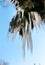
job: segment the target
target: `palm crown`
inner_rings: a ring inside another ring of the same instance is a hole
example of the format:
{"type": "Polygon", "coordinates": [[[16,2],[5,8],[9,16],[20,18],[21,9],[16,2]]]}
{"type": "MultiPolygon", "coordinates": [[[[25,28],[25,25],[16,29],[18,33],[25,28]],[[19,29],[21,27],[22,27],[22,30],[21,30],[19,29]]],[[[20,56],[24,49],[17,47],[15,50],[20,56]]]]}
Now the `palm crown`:
{"type": "Polygon", "coordinates": [[[27,47],[29,48],[30,46],[32,52],[32,41],[31,34],[31,30],[33,30],[34,26],[35,26],[39,25],[43,22],[41,21],[45,19],[45,1],[43,0],[38,1],[40,0],[11,0],[11,2],[13,2],[15,4],[17,12],[16,16],[13,17],[10,23],[10,25],[9,32],[14,33],[16,33],[18,31],[21,36],[22,36],[23,40],[23,44],[24,54],[25,52],[25,43],[27,40],[27,47]]]}

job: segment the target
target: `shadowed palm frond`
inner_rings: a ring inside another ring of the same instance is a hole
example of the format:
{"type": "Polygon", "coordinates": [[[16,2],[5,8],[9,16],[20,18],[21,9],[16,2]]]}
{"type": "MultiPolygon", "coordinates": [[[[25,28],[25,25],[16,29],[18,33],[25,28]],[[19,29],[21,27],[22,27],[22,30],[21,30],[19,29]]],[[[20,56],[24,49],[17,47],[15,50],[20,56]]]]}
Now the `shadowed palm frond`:
{"type": "Polygon", "coordinates": [[[31,53],[32,51],[32,47],[33,49],[32,43],[31,30],[33,30],[34,27],[39,26],[41,26],[39,25],[45,22],[42,20],[45,20],[45,2],[44,4],[45,1],[43,0],[38,1],[40,0],[11,0],[11,2],[13,2],[15,4],[17,12],[16,16],[13,17],[10,23],[9,32],[13,33],[18,32],[19,32],[19,36],[20,34],[23,40],[23,45],[22,45],[24,53],[25,55],[25,45],[27,41],[27,47],[30,48],[31,48],[31,53]]]}
{"type": "MultiPolygon", "coordinates": [[[[30,42],[29,42],[29,38],[31,39],[31,35],[29,34],[29,30],[28,29],[30,28],[28,26],[29,25],[29,17],[27,16],[29,14],[27,13],[26,15],[24,14],[23,18],[20,17],[21,14],[21,11],[20,14],[17,13],[16,17],[13,17],[10,23],[10,28],[9,28],[9,32],[11,32],[11,33],[15,33],[16,30],[17,30],[17,32],[19,32],[20,35],[22,36],[23,39],[23,44],[25,44],[24,41],[26,42],[27,41],[27,45],[31,43],[32,44],[31,40],[30,40],[30,42]],[[30,37],[29,36],[30,36],[30,37]],[[28,43],[29,42],[29,43],[28,43]]],[[[32,48],[32,45],[31,48],[32,48]]],[[[25,12],[24,12],[25,13],[25,12]]],[[[24,46],[24,45],[23,45],[24,46]]]]}

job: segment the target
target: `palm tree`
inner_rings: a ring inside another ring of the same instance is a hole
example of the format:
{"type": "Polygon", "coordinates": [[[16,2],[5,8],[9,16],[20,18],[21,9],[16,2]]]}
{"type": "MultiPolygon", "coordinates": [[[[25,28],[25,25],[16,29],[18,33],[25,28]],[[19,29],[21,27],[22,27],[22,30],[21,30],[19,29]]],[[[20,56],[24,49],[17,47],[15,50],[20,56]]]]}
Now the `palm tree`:
{"type": "Polygon", "coordinates": [[[35,26],[39,25],[43,22],[41,21],[45,19],[45,1],[43,0],[11,0],[12,3],[14,3],[16,8],[17,12],[16,16],[13,17],[11,21],[9,27],[10,25],[9,30],[9,32],[14,33],[15,33],[19,32],[19,36],[20,34],[23,40],[23,45],[24,55],[25,53],[25,44],[27,40],[27,47],[30,48],[31,48],[31,53],[32,51],[32,43],[31,30],[33,30],[34,26],[35,26]]]}

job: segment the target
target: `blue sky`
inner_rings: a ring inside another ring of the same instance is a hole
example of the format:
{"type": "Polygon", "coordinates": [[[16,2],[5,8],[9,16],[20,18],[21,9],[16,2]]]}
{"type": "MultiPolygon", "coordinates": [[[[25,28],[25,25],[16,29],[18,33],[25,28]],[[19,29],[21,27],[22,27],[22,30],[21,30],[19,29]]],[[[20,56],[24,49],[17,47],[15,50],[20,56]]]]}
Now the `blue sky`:
{"type": "Polygon", "coordinates": [[[18,34],[16,37],[16,39],[15,37],[13,41],[11,38],[9,40],[8,35],[9,22],[10,22],[12,17],[16,14],[16,11],[13,5],[10,4],[9,6],[3,8],[0,4],[0,60],[3,60],[9,63],[9,65],[34,65],[32,64],[36,63],[36,65],[39,65],[40,62],[41,65],[45,65],[45,24],[41,26],[40,30],[38,27],[37,31],[35,27],[34,30],[32,32],[33,48],[33,52],[31,53],[29,49],[28,51],[26,47],[25,59],[23,56],[22,45],[22,41],[20,37],[19,36],[18,34]]]}

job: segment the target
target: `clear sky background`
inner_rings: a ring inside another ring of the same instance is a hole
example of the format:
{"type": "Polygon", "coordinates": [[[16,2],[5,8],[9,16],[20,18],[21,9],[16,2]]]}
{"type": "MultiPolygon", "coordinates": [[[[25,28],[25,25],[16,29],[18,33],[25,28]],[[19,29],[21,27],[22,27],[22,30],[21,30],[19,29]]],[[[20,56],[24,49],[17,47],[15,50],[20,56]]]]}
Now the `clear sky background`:
{"type": "Polygon", "coordinates": [[[35,65],[39,65],[40,62],[41,65],[45,65],[45,24],[40,27],[40,29],[38,28],[39,29],[34,28],[32,32],[33,48],[33,52],[31,53],[29,49],[28,51],[26,46],[26,48],[25,59],[23,56],[22,46],[22,42],[21,37],[19,37],[18,33],[15,39],[14,37],[13,41],[10,37],[10,40],[8,37],[8,33],[9,23],[14,15],[16,14],[16,10],[13,5],[9,4],[11,5],[6,6],[8,7],[2,7],[0,4],[0,60],[3,60],[9,63],[9,65],[34,65],[35,62],[37,64],[35,65]]]}

